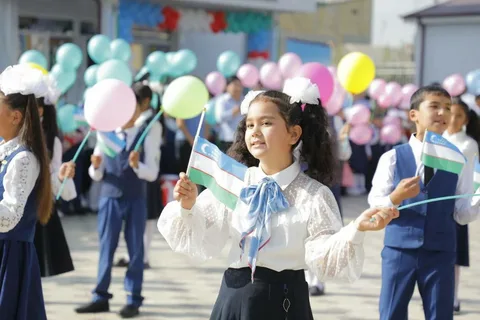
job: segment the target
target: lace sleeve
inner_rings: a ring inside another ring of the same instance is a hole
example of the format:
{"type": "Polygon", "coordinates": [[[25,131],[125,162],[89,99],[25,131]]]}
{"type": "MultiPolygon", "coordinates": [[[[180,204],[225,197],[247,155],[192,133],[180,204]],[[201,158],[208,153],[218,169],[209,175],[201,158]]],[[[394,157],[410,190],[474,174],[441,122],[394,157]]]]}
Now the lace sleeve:
{"type": "MultiPolygon", "coordinates": [[[[19,153],[11,160],[6,169],[6,172],[3,181],[4,191],[3,198],[0,202],[0,232],[5,233],[13,229],[18,223],[22,217],[27,200],[34,187],[40,171],[38,162],[32,153],[24,151],[19,153]]],[[[5,170],[3,167],[1,170],[5,170]]]]}
{"type": "Polygon", "coordinates": [[[317,193],[316,200],[314,207],[309,219],[307,226],[309,236],[306,240],[305,247],[305,260],[310,269],[316,274],[320,281],[336,279],[345,279],[352,282],[359,278],[362,271],[364,258],[363,245],[364,232],[358,231],[353,223],[342,228],[342,224],[339,210],[334,197],[330,190],[326,187],[322,186],[317,193]]]}
{"type": "Polygon", "coordinates": [[[179,203],[175,201],[168,203],[161,214],[157,225],[158,229],[172,249],[176,252],[185,254],[194,259],[200,261],[205,261],[219,255],[227,242],[229,235],[229,209],[215,198],[213,194],[207,189],[200,194],[192,210],[186,210],[181,208],[179,203]]]}

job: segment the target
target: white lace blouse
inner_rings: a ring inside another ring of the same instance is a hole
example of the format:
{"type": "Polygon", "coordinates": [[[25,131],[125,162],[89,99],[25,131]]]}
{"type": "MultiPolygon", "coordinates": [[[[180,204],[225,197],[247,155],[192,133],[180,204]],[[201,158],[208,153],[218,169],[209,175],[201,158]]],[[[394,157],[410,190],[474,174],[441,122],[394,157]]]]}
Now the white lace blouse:
{"type": "MultiPolygon", "coordinates": [[[[364,232],[359,232],[353,223],[343,228],[337,204],[332,193],[327,187],[305,175],[300,169],[300,165],[296,162],[289,167],[271,177],[279,184],[290,205],[289,209],[272,216],[271,223],[271,240],[258,254],[256,267],[265,267],[276,271],[310,269],[322,280],[341,278],[351,281],[356,280],[362,272],[364,256],[363,249],[364,232]]],[[[237,219],[249,210],[242,201],[238,201],[236,209],[232,212],[216,199],[208,189],[198,196],[195,206],[190,210],[182,209],[178,202],[170,202],[163,211],[158,222],[158,229],[174,251],[186,254],[192,258],[203,260],[219,255],[230,237],[232,241],[228,261],[229,266],[233,268],[247,267],[247,254],[241,255],[239,243],[242,230],[237,230],[233,219],[237,219]]],[[[247,185],[256,184],[266,176],[260,168],[254,167],[248,169],[245,181],[247,185]]],[[[245,252],[247,253],[251,238],[247,238],[245,252]]]]}
{"type": "Polygon", "coordinates": [[[2,181],[4,189],[3,199],[0,202],[0,233],[5,233],[13,229],[22,218],[28,198],[34,187],[40,172],[40,168],[39,163],[34,154],[28,151],[19,152],[6,167],[3,161],[9,155],[20,147],[18,137],[6,142],[0,142],[0,170],[7,170],[2,181]]]}

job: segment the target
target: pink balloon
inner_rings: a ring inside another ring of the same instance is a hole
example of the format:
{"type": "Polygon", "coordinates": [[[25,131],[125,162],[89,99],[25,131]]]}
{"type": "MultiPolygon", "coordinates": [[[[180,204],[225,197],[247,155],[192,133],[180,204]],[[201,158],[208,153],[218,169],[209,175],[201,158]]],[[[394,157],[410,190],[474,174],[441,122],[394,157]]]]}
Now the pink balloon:
{"type": "Polygon", "coordinates": [[[385,91],[386,81],[382,79],[374,79],[371,83],[369,87],[368,92],[369,95],[372,99],[377,100],[381,95],[385,93],[385,91]]]}
{"type": "Polygon", "coordinates": [[[286,79],[294,77],[302,65],[302,61],[301,59],[297,54],[293,53],[286,53],[279,59],[278,64],[278,66],[281,72],[284,79],[286,79]]]}
{"type": "Polygon", "coordinates": [[[398,127],[401,127],[402,123],[402,121],[399,117],[388,115],[383,119],[383,125],[394,125],[398,127]]]}
{"type": "Polygon", "coordinates": [[[399,105],[400,108],[404,110],[408,110],[410,107],[410,101],[412,96],[418,89],[419,88],[415,85],[413,84],[407,84],[403,86],[402,91],[402,99],[399,105]]]}
{"type": "Polygon", "coordinates": [[[243,86],[247,88],[253,88],[258,85],[259,77],[259,73],[258,68],[251,64],[244,64],[239,68],[237,72],[237,76],[240,80],[241,81],[243,86]]]}
{"type": "Polygon", "coordinates": [[[385,109],[389,108],[392,104],[392,98],[390,95],[384,94],[377,99],[377,103],[380,108],[385,109]]]}
{"type": "Polygon", "coordinates": [[[334,66],[328,66],[328,69],[332,75],[334,79],[336,78],[337,70],[338,69],[334,66]]]}
{"type": "Polygon", "coordinates": [[[332,95],[326,105],[324,105],[325,108],[327,112],[330,116],[332,116],[336,114],[342,109],[345,96],[346,93],[343,87],[337,82],[336,81],[334,90],[332,94],[332,95]]]}
{"type": "Polygon", "coordinates": [[[385,89],[385,94],[391,97],[390,105],[395,107],[399,105],[403,96],[402,93],[402,87],[396,82],[390,82],[386,84],[385,89]]]}
{"type": "Polygon", "coordinates": [[[368,123],[370,119],[371,113],[369,109],[369,108],[362,104],[356,104],[350,108],[348,108],[345,112],[346,121],[351,124],[354,125],[359,125],[368,123]]]}
{"type": "Polygon", "coordinates": [[[371,141],[371,140],[373,136],[373,131],[368,124],[360,124],[362,125],[353,126],[350,131],[349,138],[351,141],[358,145],[364,145],[371,141]]]}
{"type": "Polygon", "coordinates": [[[319,63],[313,62],[302,65],[300,69],[296,75],[297,76],[305,77],[309,79],[318,86],[320,93],[322,104],[326,105],[331,97],[334,89],[334,79],[331,73],[327,67],[319,63]]]}
{"type": "Polygon", "coordinates": [[[226,80],[224,76],[219,72],[217,71],[213,71],[215,72],[210,72],[207,76],[205,80],[205,83],[209,92],[213,94],[214,95],[218,95],[224,92],[224,91],[226,87],[226,80]]]}
{"type": "Polygon", "coordinates": [[[260,72],[260,80],[263,86],[268,89],[273,90],[281,90],[283,85],[283,80],[282,75],[279,68],[277,64],[273,62],[267,62],[261,67],[260,72]]]}
{"type": "Polygon", "coordinates": [[[444,89],[447,90],[452,97],[462,95],[465,91],[466,87],[464,78],[459,74],[454,74],[449,76],[444,80],[443,85],[444,89]]]}
{"type": "Polygon", "coordinates": [[[107,132],[112,131],[126,124],[131,119],[134,114],[136,106],[136,98],[132,89],[122,81],[115,79],[106,79],[99,82],[89,90],[89,93],[86,97],[84,108],[84,115],[86,120],[92,129],[107,132]]]}
{"type": "Polygon", "coordinates": [[[393,124],[389,124],[382,127],[380,134],[380,137],[381,141],[387,144],[395,145],[396,144],[400,142],[402,137],[402,128],[393,124]]]}

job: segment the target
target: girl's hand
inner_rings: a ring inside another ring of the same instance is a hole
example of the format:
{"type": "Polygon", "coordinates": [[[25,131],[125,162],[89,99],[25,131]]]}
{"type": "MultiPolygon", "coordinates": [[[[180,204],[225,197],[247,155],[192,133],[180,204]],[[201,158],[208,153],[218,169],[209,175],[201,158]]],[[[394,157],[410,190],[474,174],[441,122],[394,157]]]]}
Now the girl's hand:
{"type": "Polygon", "coordinates": [[[139,152],[135,151],[132,151],[129,155],[129,163],[130,167],[135,168],[133,169],[138,169],[140,156],[139,152]]]}
{"type": "Polygon", "coordinates": [[[75,163],[71,161],[62,164],[59,170],[58,176],[59,180],[63,182],[64,179],[70,179],[74,178],[75,174],[75,163]]]}
{"type": "Polygon", "coordinates": [[[180,178],[177,182],[174,189],[174,199],[180,202],[181,207],[188,210],[192,208],[196,201],[198,194],[197,186],[193,182],[189,180],[185,173],[180,173],[180,178]]]}
{"type": "Polygon", "coordinates": [[[355,221],[355,225],[359,231],[376,231],[384,229],[392,220],[399,217],[399,211],[395,208],[374,208],[364,211],[355,221]]]}
{"type": "Polygon", "coordinates": [[[102,162],[102,158],[101,156],[93,155],[91,157],[91,163],[94,169],[98,169],[100,166],[102,162]]]}

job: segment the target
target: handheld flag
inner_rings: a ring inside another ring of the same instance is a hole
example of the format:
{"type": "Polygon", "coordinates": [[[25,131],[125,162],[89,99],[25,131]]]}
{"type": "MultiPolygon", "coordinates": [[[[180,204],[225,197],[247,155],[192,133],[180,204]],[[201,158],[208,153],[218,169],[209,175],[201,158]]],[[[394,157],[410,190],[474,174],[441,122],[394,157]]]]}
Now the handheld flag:
{"type": "Polygon", "coordinates": [[[427,131],[424,138],[423,148],[421,158],[422,163],[426,166],[454,173],[459,175],[467,161],[466,157],[463,154],[456,146],[440,135],[429,131],[427,131]]]}
{"type": "Polygon", "coordinates": [[[216,146],[205,139],[198,137],[192,152],[189,168],[189,177],[192,182],[202,185],[209,189],[219,201],[223,203],[230,209],[234,209],[244,184],[243,184],[247,167],[221,152],[216,146]]]}
{"type": "Polygon", "coordinates": [[[113,158],[119,153],[126,147],[126,142],[117,136],[115,132],[97,132],[97,144],[101,149],[104,154],[108,156],[113,158]]]}
{"type": "Polygon", "coordinates": [[[477,160],[475,165],[474,178],[474,191],[476,191],[480,186],[480,163],[477,158],[476,160],[477,160]]]}

